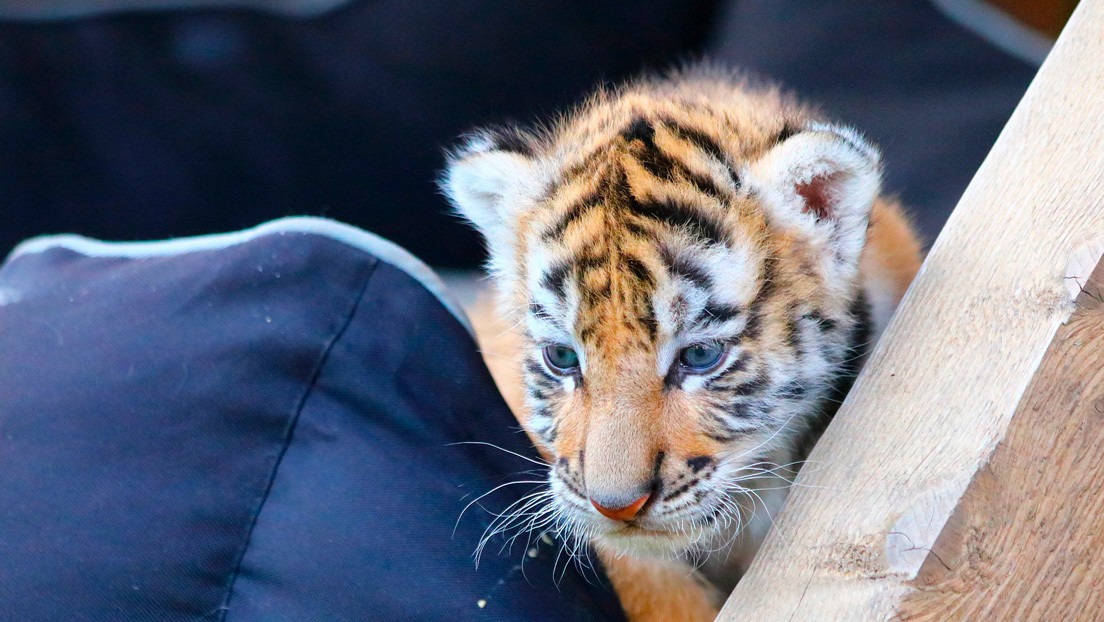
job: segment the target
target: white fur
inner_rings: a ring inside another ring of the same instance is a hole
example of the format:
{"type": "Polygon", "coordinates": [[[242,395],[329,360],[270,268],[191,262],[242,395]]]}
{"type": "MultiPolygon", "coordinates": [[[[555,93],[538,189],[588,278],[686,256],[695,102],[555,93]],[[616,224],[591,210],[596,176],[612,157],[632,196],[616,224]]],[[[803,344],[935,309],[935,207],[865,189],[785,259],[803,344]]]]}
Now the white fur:
{"type": "Polygon", "coordinates": [[[475,226],[485,238],[489,253],[489,267],[491,274],[500,278],[499,283],[514,283],[517,275],[513,251],[516,241],[516,224],[518,216],[531,205],[544,188],[544,176],[535,161],[523,155],[491,148],[487,138],[475,138],[464,149],[451,157],[441,182],[442,188],[458,212],[475,226]]]}
{"type": "Polygon", "coordinates": [[[745,307],[753,298],[757,290],[755,275],[758,267],[752,270],[753,262],[747,249],[752,243],[746,242],[722,247],[697,247],[692,251],[697,263],[702,266],[716,287],[708,291],[699,288],[680,278],[673,279],[657,287],[652,296],[652,304],[659,329],[659,339],[656,361],[656,375],[664,377],[682,348],[698,343],[714,341],[726,341],[744,329],[747,319],[742,315],[722,325],[714,324],[704,327],[679,321],[674,309],[675,301],[679,298],[685,305],[684,316],[696,317],[711,299],[719,303],[745,307]]]}
{"type": "Polygon", "coordinates": [[[878,152],[855,131],[846,127],[815,123],[776,146],[747,170],[748,182],[763,196],[765,206],[777,223],[798,231],[817,246],[841,258],[844,265],[832,266],[837,273],[827,275],[850,283],[854,277],[859,257],[865,243],[866,228],[874,202],[880,191],[881,166],[878,152]],[[833,177],[826,190],[830,198],[827,218],[820,219],[809,211],[797,188],[819,177],[833,177]]]}

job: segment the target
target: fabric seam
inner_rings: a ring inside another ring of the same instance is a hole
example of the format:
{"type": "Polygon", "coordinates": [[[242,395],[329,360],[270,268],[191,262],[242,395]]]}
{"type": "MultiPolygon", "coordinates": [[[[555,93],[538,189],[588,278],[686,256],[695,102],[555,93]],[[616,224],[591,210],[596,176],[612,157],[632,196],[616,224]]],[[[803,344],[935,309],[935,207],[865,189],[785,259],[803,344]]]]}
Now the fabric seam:
{"type": "Polygon", "coordinates": [[[373,261],[347,314],[325,344],[311,373],[305,388],[283,433],[281,444],[264,488],[249,519],[247,531],[233,568],[227,580],[224,598],[219,606],[220,614],[217,618],[218,622],[224,622],[228,613],[237,579],[239,577],[246,554],[252,542],[253,533],[258,519],[266,504],[273,487],[283,459],[290,445],[301,414],[306,403],[316,386],[333,348],[345,333],[363,300],[373,275],[381,262],[378,258],[373,257],[373,261]]]}

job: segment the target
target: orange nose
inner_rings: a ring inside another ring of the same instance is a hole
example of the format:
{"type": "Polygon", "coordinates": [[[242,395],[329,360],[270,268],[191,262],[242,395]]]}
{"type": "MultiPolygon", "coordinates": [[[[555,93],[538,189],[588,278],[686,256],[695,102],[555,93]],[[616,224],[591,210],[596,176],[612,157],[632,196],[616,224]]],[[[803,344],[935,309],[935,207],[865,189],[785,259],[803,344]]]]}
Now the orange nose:
{"type": "Polygon", "coordinates": [[[590,500],[593,506],[603,515],[612,520],[619,521],[630,521],[636,517],[651,495],[648,492],[627,506],[614,508],[603,506],[592,498],[590,500]]]}

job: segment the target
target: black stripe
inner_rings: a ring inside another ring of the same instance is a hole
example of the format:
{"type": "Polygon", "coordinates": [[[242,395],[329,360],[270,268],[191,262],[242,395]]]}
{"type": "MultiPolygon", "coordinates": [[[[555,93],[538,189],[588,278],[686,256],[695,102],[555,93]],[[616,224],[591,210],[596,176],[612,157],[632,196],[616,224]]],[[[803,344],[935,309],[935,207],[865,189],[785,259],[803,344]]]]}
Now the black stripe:
{"type": "Polygon", "coordinates": [[[664,390],[666,391],[680,387],[682,382],[685,378],[685,375],[676,357],[676,359],[670,367],[664,378],[664,390]]]}
{"type": "Polygon", "coordinates": [[[562,301],[566,296],[566,280],[570,272],[572,267],[569,262],[564,262],[555,265],[542,277],[542,285],[557,295],[562,301]]]}
{"type": "Polygon", "coordinates": [[[623,255],[623,261],[627,269],[631,273],[643,284],[649,286],[654,285],[655,280],[651,272],[643,262],[637,257],[630,255],[623,255]]]}
{"type": "Polygon", "coordinates": [[[732,181],[737,188],[741,188],[741,180],[738,174],[729,163],[726,151],[711,137],[701,131],[683,126],[670,119],[665,119],[664,124],[679,138],[690,143],[724,165],[732,181]]]}
{"type": "Polygon", "coordinates": [[[802,383],[798,381],[791,381],[782,386],[779,390],[778,397],[782,399],[798,399],[804,396],[807,392],[807,387],[802,383]]]}
{"type": "Polygon", "coordinates": [[[658,330],[658,323],[656,319],[652,302],[649,297],[644,304],[645,308],[644,315],[640,320],[647,331],[650,342],[653,343],[657,340],[658,330]]]}
{"type": "Polygon", "coordinates": [[[744,339],[753,340],[758,339],[761,334],[762,328],[761,310],[757,309],[752,309],[749,313],[743,330],[740,336],[744,339]]]}
{"type": "Polygon", "coordinates": [[[542,403],[544,404],[535,405],[531,411],[530,418],[538,418],[553,419],[548,403],[542,403]]]}
{"type": "Polygon", "coordinates": [[[686,205],[674,200],[661,200],[650,199],[642,201],[630,200],[629,210],[636,215],[663,223],[677,229],[686,230],[710,244],[719,245],[727,245],[727,236],[722,225],[711,217],[703,213],[692,205],[686,205]]]}
{"type": "Polygon", "coordinates": [[[705,384],[705,389],[723,391],[726,389],[725,384],[730,381],[731,374],[745,370],[747,366],[747,356],[740,356],[721,372],[708,380],[705,384]]]}
{"type": "Polygon", "coordinates": [[[723,192],[714,184],[713,180],[697,174],[682,166],[679,166],[680,174],[684,180],[694,186],[700,192],[723,202],[727,201],[729,197],[727,193],[723,192]]]}
{"type": "Polygon", "coordinates": [[[725,304],[709,299],[694,321],[695,323],[704,321],[716,323],[723,323],[734,319],[740,315],[742,311],[739,306],[725,304]]]}
{"type": "Polygon", "coordinates": [[[547,420],[552,422],[545,431],[541,433],[541,437],[547,442],[550,443],[554,441],[558,432],[558,427],[556,423],[550,407],[547,405],[539,405],[532,408],[530,416],[531,420],[547,420]]]}
{"type": "MultiPolygon", "coordinates": [[[[580,488],[576,479],[572,473],[572,477],[561,477],[560,480],[563,485],[570,491],[578,497],[582,499],[587,499],[588,497],[586,493],[582,490],[580,488]]],[[[582,470],[582,454],[580,454],[580,464],[579,469],[582,470]]]]}
{"type": "Polygon", "coordinates": [[[853,376],[857,374],[861,365],[861,361],[867,352],[873,329],[870,306],[864,293],[860,291],[859,295],[853,302],[849,310],[849,314],[852,318],[854,323],[848,339],[848,354],[844,372],[853,376]]]}
{"type": "Polygon", "coordinates": [[[690,170],[685,164],[671,159],[661,152],[658,148],[654,148],[652,151],[638,155],[637,159],[646,170],[655,177],[667,181],[673,181],[677,178],[695,187],[696,190],[721,202],[725,202],[730,198],[729,194],[717,187],[713,180],[690,170]]]}
{"type": "Polygon", "coordinates": [[[553,225],[544,231],[541,235],[542,239],[546,240],[560,238],[571,224],[582,217],[593,208],[602,203],[602,196],[597,192],[592,192],[566,210],[561,218],[553,225]]]}
{"type": "Polygon", "coordinates": [[[702,267],[684,255],[675,255],[667,248],[661,248],[660,258],[669,274],[673,277],[680,277],[689,281],[697,287],[709,291],[713,286],[712,279],[702,267]]]}
{"type": "Polygon", "coordinates": [[[757,394],[769,386],[770,382],[769,374],[764,366],[756,376],[726,390],[735,396],[748,396],[757,394]]]}
{"type": "Polygon", "coordinates": [[[786,120],[776,139],[776,142],[780,143],[788,139],[798,133],[802,132],[802,127],[786,120]]]}
{"type": "Polygon", "coordinates": [[[740,436],[746,435],[748,430],[746,425],[738,426],[734,424],[735,421],[744,422],[752,421],[759,423],[763,418],[763,412],[762,403],[758,401],[752,402],[733,402],[721,405],[719,410],[714,410],[710,419],[724,430],[724,434],[707,433],[710,437],[723,442],[729,442],[740,436]]]}
{"type": "Polygon", "coordinates": [[[680,486],[673,491],[662,498],[663,503],[669,501],[687,492],[692,486],[698,482],[696,478],[695,480],[689,481],[680,486]]]}
{"type": "MultiPolygon", "coordinates": [[[[555,380],[555,377],[539,363],[531,359],[530,359],[525,362],[525,369],[536,379],[542,378],[555,380]]],[[[547,388],[547,385],[542,385],[546,388],[547,388]]]]}
{"type": "Polygon", "coordinates": [[[583,276],[592,271],[605,269],[609,261],[609,257],[605,255],[595,253],[593,248],[587,248],[584,254],[575,259],[574,266],[578,272],[580,283],[583,279],[583,276]]]}
{"type": "Polygon", "coordinates": [[[752,306],[759,307],[765,304],[773,295],[777,288],[778,264],[777,258],[773,255],[768,255],[764,259],[762,272],[760,282],[760,287],[752,306]]]}
{"type": "Polygon", "coordinates": [[[630,143],[630,147],[643,167],[656,177],[667,180],[671,179],[674,164],[668,156],[656,147],[654,140],[654,128],[645,118],[637,118],[621,135],[626,142],[630,143]]]}
{"type": "Polygon", "coordinates": [[[635,140],[639,140],[646,145],[652,145],[654,141],[654,129],[649,121],[642,117],[637,117],[621,134],[622,138],[628,142],[635,140]]]}
{"type": "Polygon", "coordinates": [[[747,402],[733,402],[725,406],[724,413],[736,419],[752,419],[753,417],[751,411],[752,404],[747,402]]]}
{"type": "Polygon", "coordinates": [[[641,223],[633,220],[627,220],[622,223],[625,229],[631,233],[636,237],[651,241],[654,237],[654,232],[641,223]]]}
{"type": "Polygon", "coordinates": [[[850,137],[844,133],[828,130],[837,140],[839,140],[860,154],[865,157],[869,157],[869,148],[863,148],[850,137]]]}
{"type": "Polygon", "coordinates": [[[668,156],[652,144],[651,148],[638,149],[634,154],[637,160],[646,171],[655,177],[662,180],[669,181],[674,180],[676,167],[680,167],[668,156]]]}
{"type": "Polygon", "coordinates": [[[800,327],[794,318],[789,317],[784,324],[784,339],[790,349],[800,353],[802,342],[802,336],[800,331],[800,327]]]}
{"type": "Polygon", "coordinates": [[[729,367],[723,372],[725,375],[745,370],[747,364],[747,355],[743,355],[737,357],[729,367]]]}
{"type": "Polygon", "coordinates": [[[799,444],[801,455],[806,456],[831,421],[842,402],[853,385],[870,346],[873,328],[870,307],[864,293],[860,291],[856,299],[852,302],[849,311],[853,321],[847,340],[847,348],[841,367],[833,379],[833,383],[821,403],[820,412],[809,420],[809,428],[799,444]]]}
{"type": "Polygon", "coordinates": [[[713,138],[698,130],[686,127],[670,119],[664,119],[664,123],[675,135],[681,139],[691,143],[697,148],[705,152],[722,163],[727,163],[727,154],[713,138]]]}
{"type": "Polygon", "coordinates": [[[531,157],[535,154],[534,142],[532,138],[525,135],[517,129],[505,127],[493,127],[486,130],[488,138],[495,149],[508,152],[531,157]]]}
{"type": "Polygon", "coordinates": [[[552,319],[552,315],[548,311],[546,307],[539,303],[534,301],[529,303],[529,313],[538,318],[548,320],[552,319]]]}
{"type": "Polygon", "coordinates": [[[582,342],[590,342],[592,337],[597,333],[600,327],[599,322],[591,322],[584,324],[578,328],[579,337],[582,342]]]}
{"type": "Polygon", "coordinates": [[[595,167],[598,160],[604,155],[604,151],[600,149],[590,153],[581,161],[571,166],[562,173],[561,178],[561,182],[566,182],[577,178],[586,173],[595,167]]]}
{"type": "Polygon", "coordinates": [[[659,477],[662,466],[664,460],[666,455],[666,451],[659,451],[654,462],[652,479],[654,483],[658,484],[660,481],[660,477],[659,477]]]}
{"type": "Polygon", "coordinates": [[[546,370],[539,362],[534,365],[536,366],[526,365],[526,370],[532,373],[526,379],[527,384],[536,385],[544,389],[552,390],[560,387],[560,379],[546,370]]]}
{"type": "Polygon", "coordinates": [[[837,326],[837,322],[829,318],[824,317],[821,312],[817,310],[814,310],[801,316],[807,320],[814,322],[821,333],[826,333],[834,331],[837,326]]]}
{"type": "Polygon", "coordinates": [[[695,474],[699,472],[704,468],[713,464],[715,460],[710,456],[705,456],[703,455],[690,458],[686,460],[686,464],[691,470],[695,474]]]}
{"type": "Polygon", "coordinates": [[[594,305],[607,299],[611,294],[611,287],[608,277],[602,284],[597,287],[586,288],[583,292],[583,297],[587,304],[594,305]]]}
{"type": "Polygon", "coordinates": [[[745,339],[757,339],[761,333],[762,328],[763,308],[770,300],[777,288],[777,259],[772,255],[768,255],[764,260],[763,270],[761,275],[760,286],[755,298],[749,306],[747,323],[742,335],[745,339]]]}
{"type": "Polygon", "coordinates": [[[685,164],[674,159],[654,143],[654,129],[645,119],[638,119],[621,134],[625,140],[631,143],[639,142],[639,148],[632,144],[634,154],[643,168],[656,178],[666,181],[673,181],[677,177],[692,185],[700,192],[722,201],[728,198],[727,193],[721,191],[712,180],[690,170],[685,164]]]}

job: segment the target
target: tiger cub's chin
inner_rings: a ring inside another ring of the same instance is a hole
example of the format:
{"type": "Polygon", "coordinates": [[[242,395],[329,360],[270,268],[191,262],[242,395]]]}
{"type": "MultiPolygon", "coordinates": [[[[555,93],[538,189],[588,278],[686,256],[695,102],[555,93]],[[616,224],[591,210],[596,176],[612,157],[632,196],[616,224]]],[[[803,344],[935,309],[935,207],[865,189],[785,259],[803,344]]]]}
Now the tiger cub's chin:
{"type": "MultiPolygon", "coordinates": [[[[548,528],[629,557],[685,557],[704,564],[737,548],[754,552],[812,440],[843,397],[868,345],[877,337],[919,265],[919,244],[897,205],[880,198],[880,154],[856,130],[826,122],[772,88],[756,88],[716,70],[699,70],[598,92],[584,105],[540,129],[498,128],[472,132],[450,155],[441,186],[455,206],[485,237],[501,323],[516,327],[514,388],[521,388],[518,416],[549,462],[548,528]]],[[[647,575],[611,571],[619,593],[627,595],[623,577],[647,575]]]]}

